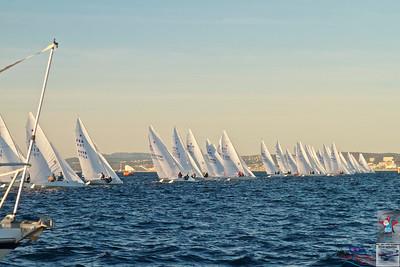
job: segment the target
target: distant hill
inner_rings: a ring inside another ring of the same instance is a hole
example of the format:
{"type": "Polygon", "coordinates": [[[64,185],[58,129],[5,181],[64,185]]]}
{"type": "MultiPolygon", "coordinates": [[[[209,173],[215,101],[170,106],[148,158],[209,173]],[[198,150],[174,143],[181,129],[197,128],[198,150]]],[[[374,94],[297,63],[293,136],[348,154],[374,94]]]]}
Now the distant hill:
{"type": "MultiPolygon", "coordinates": [[[[118,170],[126,164],[132,166],[135,170],[140,171],[153,170],[153,166],[150,154],[149,153],[123,152],[115,152],[117,153],[107,154],[104,155],[114,170],[118,170]]],[[[400,153],[366,153],[362,152],[365,158],[369,162],[369,158],[374,158],[376,163],[382,161],[383,157],[393,157],[396,164],[400,166],[400,153]]],[[[252,170],[263,170],[262,163],[259,155],[252,155],[248,156],[243,156],[244,161],[247,163],[252,170]]],[[[75,171],[81,171],[81,170],[77,156],[72,158],[68,158],[67,161],[75,171]]],[[[357,159],[360,152],[351,152],[357,159]]],[[[348,152],[344,152],[345,158],[347,153],[348,152]]],[[[275,155],[272,155],[274,159],[275,159],[275,155]]]]}
{"type": "MultiPolygon", "coordinates": [[[[144,171],[149,168],[152,168],[152,164],[151,157],[149,153],[137,153],[119,152],[109,154],[103,154],[114,170],[119,170],[122,163],[123,165],[127,164],[139,171],[144,171]]],[[[72,158],[68,158],[67,161],[75,171],[82,171],[77,157],[72,158]]]]}

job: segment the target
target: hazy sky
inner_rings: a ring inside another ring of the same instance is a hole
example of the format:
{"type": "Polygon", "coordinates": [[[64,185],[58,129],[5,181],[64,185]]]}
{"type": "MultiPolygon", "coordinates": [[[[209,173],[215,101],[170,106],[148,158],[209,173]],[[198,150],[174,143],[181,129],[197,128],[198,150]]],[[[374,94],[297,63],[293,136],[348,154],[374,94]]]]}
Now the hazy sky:
{"type": "MultiPolygon", "coordinates": [[[[66,157],[75,155],[74,132],[76,116],[81,116],[92,137],[104,153],[122,151],[148,152],[147,127],[152,124],[167,143],[171,144],[172,127],[177,126],[183,135],[190,126],[202,145],[208,136],[214,143],[225,128],[241,154],[258,154],[262,138],[270,148],[279,139],[284,146],[292,146],[298,140],[318,146],[335,141],[341,150],[352,151],[400,152],[400,125],[397,121],[400,110],[400,54],[399,1],[215,1],[21,1],[9,0],[0,3],[0,68],[19,58],[45,47],[54,36],[59,40],[60,46],[55,55],[41,125],[49,138],[66,157]]],[[[0,75],[0,111],[20,146],[25,147],[25,124],[28,112],[36,108],[47,57],[43,54],[0,75]]]]}

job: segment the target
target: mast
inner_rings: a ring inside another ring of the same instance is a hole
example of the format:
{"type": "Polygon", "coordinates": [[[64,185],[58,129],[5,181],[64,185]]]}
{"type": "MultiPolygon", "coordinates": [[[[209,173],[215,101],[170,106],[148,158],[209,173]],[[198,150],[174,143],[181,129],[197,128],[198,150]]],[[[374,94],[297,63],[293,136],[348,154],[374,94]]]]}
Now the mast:
{"type": "MultiPolygon", "coordinates": [[[[43,103],[47,85],[48,78],[51,66],[53,55],[56,48],[58,48],[58,43],[57,43],[54,38],[50,52],[46,70],[42,87],[41,95],[40,97],[36,115],[34,126],[31,137],[29,145],[25,163],[28,164],[29,162],[32,151],[33,146],[35,141],[35,137],[37,129],[40,116],[43,103]]],[[[27,169],[27,165],[25,165],[22,174],[15,203],[12,215],[12,219],[14,220],[16,215],[21,197],[24,182],[26,177],[27,169]]]]}

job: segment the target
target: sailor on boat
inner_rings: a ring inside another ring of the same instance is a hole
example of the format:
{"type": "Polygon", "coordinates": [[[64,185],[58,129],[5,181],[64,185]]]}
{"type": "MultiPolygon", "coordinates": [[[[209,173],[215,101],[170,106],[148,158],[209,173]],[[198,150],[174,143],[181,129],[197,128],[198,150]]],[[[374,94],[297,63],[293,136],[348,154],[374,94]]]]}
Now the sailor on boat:
{"type": "Polygon", "coordinates": [[[52,175],[48,177],[48,182],[55,182],[56,180],[56,178],[53,172],[52,175]]]}
{"type": "Polygon", "coordinates": [[[25,178],[25,183],[30,183],[31,179],[30,175],[28,172],[26,179],[25,178]]]}
{"type": "Polygon", "coordinates": [[[111,176],[107,176],[107,178],[103,172],[101,172],[100,177],[100,179],[105,181],[106,183],[110,183],[112,181],[112,177],[111,176]]]}
{"type": "Polygon", "coordinates": [[[57,177],[57,181],[63,181],[64,179],[63,173],[60,171],[58,176],[57,177]]]}

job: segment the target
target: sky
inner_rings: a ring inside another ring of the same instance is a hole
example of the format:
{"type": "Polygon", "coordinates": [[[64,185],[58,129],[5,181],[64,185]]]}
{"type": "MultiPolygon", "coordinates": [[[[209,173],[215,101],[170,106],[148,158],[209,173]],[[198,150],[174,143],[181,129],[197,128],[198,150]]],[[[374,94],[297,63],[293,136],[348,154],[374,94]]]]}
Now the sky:
{"type": "MultiPolygon", "coordinates": [[[[324,143],[335,142],[342,151],[387,152],[400,152],[398,113],[400,96],[400,29],[398,25],[400,1],[311,1],[307,0],[245,1],[224,0],[200,1],[30,1],[6,0],[0,2],[0,68],[43,48],[56,36],[60,45],[55,54],[43,111],[40,123],[47,136],[65,157],[75,156],[74,129],[77,116],[81,117],[91,136],[103,153],[122,152],[148,152],[147,126],[153,125],[169,147],[172,142],[172,130],[175,125],[184,137],[189,127],[203,146],[207,137],[215,143],[225,129],[241,154],[259,154],[261,139],[271,149],[278,138],[282,145],[291,148],[298,141],[319,147],[324,143]]],[[[36,109],[48,55],[41,55],[0,74],[0,112],[20,147],[25,148],[25,125],[28,112],[36,109]]]]}

